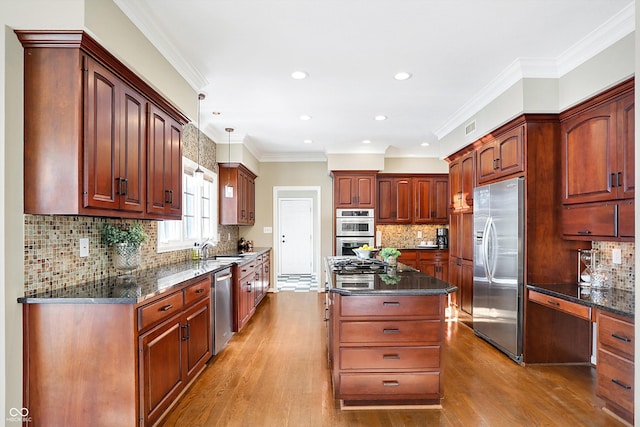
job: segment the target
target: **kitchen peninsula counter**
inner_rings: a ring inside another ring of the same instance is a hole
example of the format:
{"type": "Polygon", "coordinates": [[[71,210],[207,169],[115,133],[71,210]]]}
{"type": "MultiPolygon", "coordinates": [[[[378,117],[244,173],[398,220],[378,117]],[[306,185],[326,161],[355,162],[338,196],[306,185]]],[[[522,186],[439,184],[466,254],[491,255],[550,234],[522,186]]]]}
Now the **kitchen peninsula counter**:
{"type": "Polygon", "coordinates": [[[332,375],[334,395],[345,409],[361,409],[391,406],[440,408],[444,387],[443,381],[445,333],[445,310],[447,306],[447,294],[457,291],[457,287],[399,263],[396,269],[384,268],[372,273],[366,271],[353,274],[343,274],[332,272],[332,263],[345,257],[330,257],[325,260],[328,287],[327,298],[327,325],[329,356],[332,375]]]}

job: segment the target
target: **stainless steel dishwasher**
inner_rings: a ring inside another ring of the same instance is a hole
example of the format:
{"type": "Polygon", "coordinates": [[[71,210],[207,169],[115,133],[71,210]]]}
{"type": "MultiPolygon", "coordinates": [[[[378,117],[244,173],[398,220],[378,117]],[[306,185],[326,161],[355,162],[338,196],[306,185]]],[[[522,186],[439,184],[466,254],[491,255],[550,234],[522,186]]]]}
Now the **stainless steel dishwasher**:
{"type": "Polygon", "coordinates": [[[214,300],[212,307],[214,311],[211,316],[213,324],[211,329],[213,332],[213,343],[214,355],[222,351],[233,334],[232,329],[232,311],[231,284],[232,277],[231,268],[227,268],[214,273],[212,284],[212,293],[214,300]]]}

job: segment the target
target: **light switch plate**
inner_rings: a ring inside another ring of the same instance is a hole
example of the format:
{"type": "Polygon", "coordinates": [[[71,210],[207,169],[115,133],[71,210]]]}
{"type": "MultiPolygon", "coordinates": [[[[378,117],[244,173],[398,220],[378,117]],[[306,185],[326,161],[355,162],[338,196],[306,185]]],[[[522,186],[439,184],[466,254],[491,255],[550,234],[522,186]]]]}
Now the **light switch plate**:
{"type": "Polygon", "coordinates": [[[422,238],[423,236],[422,231],[418,231],[417,234],[417,238],[422,238]]]}
{"type": "Polygon", "coordinates": [[[271,234],[272,232],[272,227],[263,227],[263,233],[267,234],[271,234]]]}
{"type": "Polygon", "coordinates": [[[87,238],[80,238],[79,241],[79,256],[82,257],[88,257],[89,255],[89,239],[87,238]]]}
{"type": "Polygon", "coordinates": [[[621,249],[617,248],[613,248],[615,249],[612,249],[612,263],[615,264],[622,264],[621,255],[621,249]]]}

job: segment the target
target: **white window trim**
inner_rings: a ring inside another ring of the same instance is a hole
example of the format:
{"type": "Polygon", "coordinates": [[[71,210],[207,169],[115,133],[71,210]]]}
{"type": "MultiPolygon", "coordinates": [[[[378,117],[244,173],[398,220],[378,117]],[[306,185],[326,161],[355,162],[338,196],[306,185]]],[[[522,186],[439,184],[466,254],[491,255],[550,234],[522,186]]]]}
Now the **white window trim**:
{"type": "MultiPolygon", "coordinates": [[[[218,174],[201,166],[200,167],[204,172],[205,179],[212,181],[211,210],[211,236],[207,238],[202,237],[201,215],[202,209],[201,205],[202,197],[202,187],[200,186],[197,190],[195,211],[197,220],[195,221],[200,223],[198,226],[198,231],[199,237],[195,239],[184,239],[184,230],[182,220],[179,220],[180,224],[179,228],[180,232],[181,240],[176,240],[165,242],[160,242],[160,232],[159,227],[165,221],[158,221],[157,244],[157,253],[163,253],[180,250],[193,249],[195,243],[201,243],[207,240],[217,245],[218,209],[218,174]]],[[[199,164],[183,156],[183,174],[182,178],[184,181],[184,173],[192,174],[197,168],[199,164]]],[[[183,196],[183,208],[184,206],[184,193],[183,196]]]]}

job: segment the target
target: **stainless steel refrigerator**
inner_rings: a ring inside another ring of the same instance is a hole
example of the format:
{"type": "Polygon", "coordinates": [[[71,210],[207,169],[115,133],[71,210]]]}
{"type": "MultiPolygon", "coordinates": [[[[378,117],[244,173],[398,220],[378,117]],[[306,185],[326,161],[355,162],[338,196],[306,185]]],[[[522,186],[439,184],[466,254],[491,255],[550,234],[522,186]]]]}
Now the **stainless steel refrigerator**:
{"type": "Polygon", "coordinates": [[[486,340],[518,363],[522,362],[523,330],[524,252],[524,178],[517,178],[474,188],[474,258],[473,281],[473,325],[475,334],[486,340]]]}

